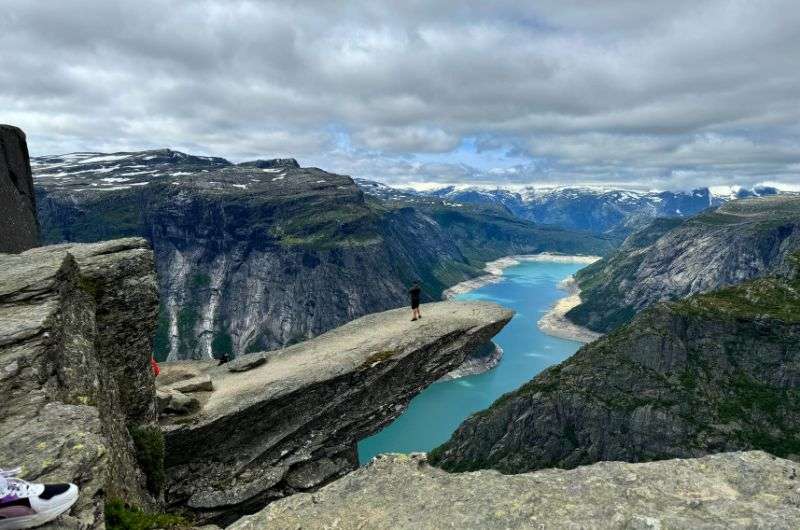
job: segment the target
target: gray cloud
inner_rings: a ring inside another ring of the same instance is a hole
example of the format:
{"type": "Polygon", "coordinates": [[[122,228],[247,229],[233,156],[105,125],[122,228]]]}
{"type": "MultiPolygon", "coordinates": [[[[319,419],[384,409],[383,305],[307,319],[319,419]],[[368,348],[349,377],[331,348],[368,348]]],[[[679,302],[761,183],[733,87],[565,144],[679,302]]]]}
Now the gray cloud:
{"type": "Polygon", "coordinates": [[[239,159],[257,156],[291,156],[331,170],[395,182],[560,183],[610,182],[647,187],[684,187],[773,181],[800,184],[800,38],[800,7],[793,0],[547,1],[458,2],[454,1],[275,2],[256,0],[149,0],[108,2],[99,0],[0,0],[0,121],[19,125],[28,131],[32,153],[169,147],[239,159]]]}

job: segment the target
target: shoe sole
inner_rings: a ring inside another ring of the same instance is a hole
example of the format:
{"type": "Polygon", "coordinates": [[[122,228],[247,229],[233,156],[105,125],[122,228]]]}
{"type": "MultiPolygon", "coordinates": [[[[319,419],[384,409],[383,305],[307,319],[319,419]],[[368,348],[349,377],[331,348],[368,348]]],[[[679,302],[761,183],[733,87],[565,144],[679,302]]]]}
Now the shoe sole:
{"type": "Polygon", "coordinates": [[[54,507],[50,510],[43,511],[32,515],[14,518],[6,520],[0,520],[0,530],[22,530],[39,526],[51,521],[55,519],[70,509],[75,504],[79,495],[77,487],[72,496],[66,503],[54,507]]]}

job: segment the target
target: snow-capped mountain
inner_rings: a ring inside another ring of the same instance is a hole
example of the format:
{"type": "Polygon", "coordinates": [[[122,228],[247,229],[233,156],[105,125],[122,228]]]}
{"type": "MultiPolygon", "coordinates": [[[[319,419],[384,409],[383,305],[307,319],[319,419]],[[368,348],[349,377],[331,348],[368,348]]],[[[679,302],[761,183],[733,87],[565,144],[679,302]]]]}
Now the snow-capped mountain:
{"type": "Polygon", "coordinates": [[[690,191],[645,191],[593,188],[589,187],[523,188],[519,190],[450,186],[431,191],[420,191],[394,188],[378,182],[355,179],[365,193],[383,198],[436,197],[452,205],[469,204],[504,209],[523,219],[570,229],[590,231],[596,233],[613,233],[622,236],[652,219],[658,217],[687,217],[711,207],[715,207],[733,199],[778,194],[779,190],[770,187],[717,189],[701,188],[690,191]]]}

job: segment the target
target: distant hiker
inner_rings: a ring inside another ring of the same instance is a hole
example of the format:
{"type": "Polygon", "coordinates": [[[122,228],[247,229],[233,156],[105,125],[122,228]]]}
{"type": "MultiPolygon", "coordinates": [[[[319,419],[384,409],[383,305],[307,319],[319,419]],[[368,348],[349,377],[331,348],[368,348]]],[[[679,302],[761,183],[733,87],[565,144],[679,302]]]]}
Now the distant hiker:
{"type": "Polygon", "coordinates": [[[151,366],[151,368],[155,377],[158,377],[160,373],[160,367],[154,357],[151,356],[150,362],[151,366]]]}
{"type": "Polygon", "coordinates": [[[224,364],[228,363],[230,359],[227,353],[222,353],[221,357],[219,359],[218,366],[224,365],[224,364]]]}
{"type": "Polygon", "coordinates": [[[422,318],[421,316],[419,307],[420,303],[421,288],[418,282],[414,282],[413,286],[409,290],[411,300],[412,316],[412,322],[422,318]]]}

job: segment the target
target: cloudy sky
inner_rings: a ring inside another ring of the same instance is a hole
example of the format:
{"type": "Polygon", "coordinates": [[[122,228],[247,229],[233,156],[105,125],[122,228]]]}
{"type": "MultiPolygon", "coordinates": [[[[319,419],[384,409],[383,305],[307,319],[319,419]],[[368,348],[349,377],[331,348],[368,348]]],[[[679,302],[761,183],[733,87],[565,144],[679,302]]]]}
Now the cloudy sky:
{"type": "Polygon", "coordinates": [[[449,182],[491,184],[608,184],[659,189],[772,182],[800,187],[800,4],[796,0],[726,1],[687,0],[397,1],[128,0],[0,0],[0,121],[24,128],[33,156],[87,150],[104,152],[164,147],[240,160],[256,157],[294,156],[304,164],[392,183],[449,182]]]}

